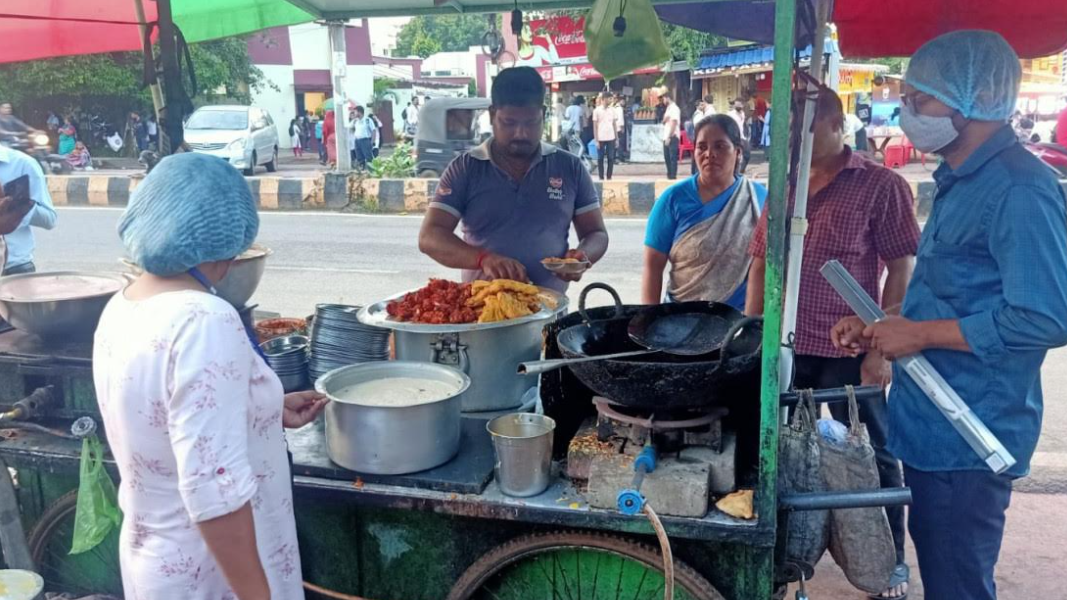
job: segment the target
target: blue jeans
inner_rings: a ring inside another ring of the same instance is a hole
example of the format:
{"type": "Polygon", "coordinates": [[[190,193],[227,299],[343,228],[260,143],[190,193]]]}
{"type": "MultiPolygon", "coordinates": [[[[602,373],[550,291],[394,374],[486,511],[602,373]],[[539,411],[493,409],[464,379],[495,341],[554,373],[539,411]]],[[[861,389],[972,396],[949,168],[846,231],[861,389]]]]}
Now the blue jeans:
{"type": "Polygon", "coordinates": [[[909,515],[909,531],[915,545],[926,600],[996,600],[994,571],[1001,546],[1005,522],[1005,513],[1010,503],[1012,478],[987,471],[922,472],[904,465],[905,483],[912,489],[913,501],[909,515]]]}
{"type": "Polygon", "coordinates": [[[360,167],[366,167],[367,163],[373,160],[373,146],[371,138],[357,138],[355,141],[355,157],[357,162],[360,167]]]}

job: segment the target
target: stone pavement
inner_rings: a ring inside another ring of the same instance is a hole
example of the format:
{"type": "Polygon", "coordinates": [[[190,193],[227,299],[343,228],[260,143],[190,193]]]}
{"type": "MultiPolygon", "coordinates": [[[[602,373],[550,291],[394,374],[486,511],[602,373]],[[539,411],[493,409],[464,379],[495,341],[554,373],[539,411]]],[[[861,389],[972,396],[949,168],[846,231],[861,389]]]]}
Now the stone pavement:
{"type": "MultiPolygon", "coordinates": [[[[1062,577],[1067,563],[1063,550],[1067,545],[1067,503],[1062,495],[1022,493],[1015,492],[1007,516],[1007,525],[996,576],[999,600],[1056,600],[1067,598],[1062,577]]],[[[811,600],[865,600],[867,596],[850,585],[828,553],[817,566],[814,580],[806,587],[811,600]]],[[[919,571],[915,559],[914,548],[908,538],[907,561],[911,567],[912,582],[909,600],[925,600],[919,571]]],[[[794,586],[786,597],[793,599],[794,586]]]]}

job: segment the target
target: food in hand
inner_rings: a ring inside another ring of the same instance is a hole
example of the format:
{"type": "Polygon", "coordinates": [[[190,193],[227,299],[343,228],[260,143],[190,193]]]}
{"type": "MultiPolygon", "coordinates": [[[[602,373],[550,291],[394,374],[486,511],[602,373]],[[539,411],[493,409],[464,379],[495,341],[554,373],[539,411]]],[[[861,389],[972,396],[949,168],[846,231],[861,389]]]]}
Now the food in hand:
{"type": "Polygon", "coordinates": [[[560,257],[551,257],[541,260],[542,264],[548,265],[552,265],[575,264],[581,262],[579,259],[572,257],[558,258],[560,257]]]}
{"type": "Polygon", "coordinates": [[[545,306],[553,309],[557,306],[554,299],[534,285],[511,280],[476,281],[470,284],[461,284],[433,278],[427,286],[387,305],[387,312],[394,320],[430,324],[488,323],[517,318],[537,313],[545,306]]]}

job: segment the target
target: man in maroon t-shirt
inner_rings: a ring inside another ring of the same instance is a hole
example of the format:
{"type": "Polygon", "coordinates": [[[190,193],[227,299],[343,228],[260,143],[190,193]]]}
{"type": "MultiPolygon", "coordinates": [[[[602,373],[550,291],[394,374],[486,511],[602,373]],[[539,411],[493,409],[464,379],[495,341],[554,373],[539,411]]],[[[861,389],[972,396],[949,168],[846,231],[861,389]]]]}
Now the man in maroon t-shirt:
{"type": "MultiPolygon", "coordinates": [[[[828,260],[837,259],[888,312],[898,312],[914,265],[920,233],[914,211],[914,200],[908,184],[900,175],[853,152],[844,142],[845,114],[840,100],[834,91],[824,87],[820,92],[814,126],[814,140],[807,210],[808,227],[801,273],[795,344],[794,389],[821,389],[855,385],[888,385],[891,375],[890,363],[874,351],[854,359],[833,347],[829,333],[840,319],[854,313],[818,272],[828,260]],[[888,270],[884,288],[879,284],[888,270]]],[[[872,401],[860,403],[860,418],[867,426],[876,455],[882,487],[899,487],[904,485],[899,463],[887,450],[887,409],[884,397],[872,401]]],[[[764,211],[749,248],[753,261],[748,280],[746,314],[756,315],[763,313],[767,215],[764,211]]],[[[902,507],[886,509],[897,552],[897,566],[887,590],[877,597],[891,599],[905,597],[909,574],[904,559],[905,527],[902,507]]],[[[847,406],[831,405],[831,414],[840,421],[848,423],[847,406]]],[[[803,113],[803,93],[795,98],[803,113]]]]}

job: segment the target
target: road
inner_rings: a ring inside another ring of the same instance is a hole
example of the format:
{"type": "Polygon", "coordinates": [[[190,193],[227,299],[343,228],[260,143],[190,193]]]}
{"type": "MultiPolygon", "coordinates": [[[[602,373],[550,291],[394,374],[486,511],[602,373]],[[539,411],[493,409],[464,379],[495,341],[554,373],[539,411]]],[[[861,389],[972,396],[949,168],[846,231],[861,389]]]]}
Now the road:
{"type": "MultiPolygon", "coordinates": [[[[259,240],[274,250],[263,282],[253,300],[264,309],[290,316],[308,316],[319,302],[368,303],[422,285],[428,277],[455,277],[454,272],[439,266],[420,254],[415,246],[420,217],[290,213],[264,213],[259,240]]],[[[997,576],[1002,598],[1009,600],[1063,597],[1059,584],[1063,561],[1060,549],[1067,545],[1067,511],[1060,495],[1067,492],[1067,350],[1052,351],[1043,370],[1046,409],[1043,433],[1030,478],[1017,482],[997,576]]],[[[123,249],[116,231],[120,210],[61,208],[58,230],[39,233],[37,260],[40,269],[118,270],[123,249]]],[[[643,245],[644,219],[614,219],[607,221],[612,240],[610,252],[590,275],[592,280],[608,282],[617,288],[625,303],[638,301],[643,245]]],[[[809,588],[813,598],[865,598],[851,587],[829,557],[820,563],[818,573],[809,588]]],[[[912,599],[921,600],[923,595],[913,551],[909,544],[908,558],[913,574],[912,599]]],[[[601,294],[590,300],[595,306],[607,300],[601,294]]]]}

